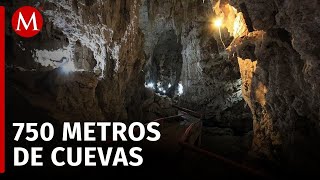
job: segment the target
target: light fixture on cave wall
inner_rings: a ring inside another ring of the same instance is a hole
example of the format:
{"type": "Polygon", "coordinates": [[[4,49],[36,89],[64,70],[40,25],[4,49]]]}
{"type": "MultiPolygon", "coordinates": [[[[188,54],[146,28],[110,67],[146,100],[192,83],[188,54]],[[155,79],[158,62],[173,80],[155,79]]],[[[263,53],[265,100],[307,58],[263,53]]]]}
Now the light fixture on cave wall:
{"type": "Polygon", "coordinates": [[[223,1],[223,3],[219,0],[214,6],[213,8],[216,15],[216,18],[214,18],[212,23],[214,27],[214,28],[218,30],[220,40],[224,48],[224,50],[227,50],[232,44],[233,40],[227,47],[224,41],[222,36],[221,31],[225,28],[233,39],[234,40],[247,34],[248,32],[244,17],[242,12],[237,12],[239,11],[228,3],[225,3],[228,1],[223,1]]]}
{"type": "Polygon", "coordinates": [[[222,18],[217,18],[214,22],[215,27],[219,28],[218,29],[220,40],[224,48],[225,50],[226,48],[225,43],[223,41],[221,33],[221,27],[223,23],[223,22],[222,18]]]}
{"type": "Polygon", "coordinates": [[[181,81],[178,85],[178,96],[181,96],[184,92],[184,90],[182,89],[184,89],[182,84],[181,81]]]}
{"type": "Polygon", "coordinates": [[[147,88],[155,90],[155,84],[151,82],[147,83],[145,85],[146,89],[147,88]]]}
{"type": "MultiPolygon", "coordinates": [[[[149,83],[145,83],[145,87],[152,90],[157,93],[161,95],[167,95],[167,94],[172,86],[172,85],[170,82],[167,87],[163,87],[161,83],[162,82],[159,82],[156,84],[152,82],[147,82],[149,83]]],[[[183,95],[184,91],[183,89],[184,89],[182,84],[183,83],[179,82],[175,91],[175,95],[179,96],[183,95]]]]}

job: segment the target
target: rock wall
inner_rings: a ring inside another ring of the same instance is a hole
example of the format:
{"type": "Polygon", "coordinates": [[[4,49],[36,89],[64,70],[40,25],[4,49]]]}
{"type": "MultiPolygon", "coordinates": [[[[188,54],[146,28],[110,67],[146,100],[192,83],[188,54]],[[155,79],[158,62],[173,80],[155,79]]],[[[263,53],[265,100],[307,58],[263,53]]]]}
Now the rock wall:
{"type": "Polygon", "coordinates": [[[320,42],[318,37],[320,21],[319,7],[320,7],[319,1],[315,0],[306,1],[292,0],[276,0],[272,1],[264,0],[255,1],[245,0],[229,1],[236,9],[241,10],[240,5],[242,2],[246,5],[251,22],[255,31],[242,38],[238,38],[235,44],[242,80],[242,90],[244,98],[250,107],[254,118],[254,131],[253,150],[272,159],[288,159],[301,165],[306,163],[297,160],[306,158],[310,161],[316,161],[319,157],[316,152],[320,149],[318,138],[320,130],[319,115],[320,110],[319,97],[319,73],[319,52],[320,42]]]}
{"type": "MultiPolygon", "coordinates": [[[[151,94],[143,85],[149,81],[160,81],[160,94],[173,97],[175,102],[179,102],[181,106],[205,112],[207,118],[224,126],[230,126],[238,117],[242,117],[243,112],[231,113],[234,106],[245,110],[241,95],[241,81],[238,67],[231,61],[226,61],[226,54],[218,37],[217,30],[212,28],[211,20],[214,15],[212,7],[215,1],[191,0],[193,1],[171,0],[153,1],[145,0],[89,1],[75,0],[71,1],[61,0],[34,1],[7,2],[8,18],[19,7],[23,5],[35,6],[41,9],[45,19],[44,28],[40,35],[30,40],[19,38],[11,30],[8,23],[7,37],[9,44],[7,48],[7,56],[8,77],[21,92],[36,106],[42,107],[55,117],[62,120],[92,120],[125,121],[147,120],[146,116],[155,118],[174,114],[176,112],[166,108],[162,110],[149,109],[150,103],[157,107],[162,105],[158,103],[158,95],[151,94]]],[[[222,35],[226,43],[231,40],[225,28],[222,35]]],[[[251,123],[250,118],[244,122],[251,123]]]]}
{"type": "MultiPolygon", "coordinates": [[[[146,54],[147,62],[145,70],[146,73],[152,73],[146,79],[147,83],[150,83],[150,76],[154,75],[152,69],[161,69],[161,67],[156,65],[157,53],[159,46],[170,33],[174,32],[177,36],[176,43],[181,46],[181,50],[175,48],[169,40],[165,40],[166,46],[169,50],[176,49],[176,54],[182,56],[182,67],[176,66],[179,74],[181,69],[181,76],[171,82],[172,87],[168,89],[166,81],[152,82],[154,85],[161,84],[160,93],[164,90],[169,93],[173,89],[177,89],[180,81],[183,91],[178,98],[179,105],[192,109],[204,112],[207,118],[214,124],[229,126],[236,120],[251,124],[250,120],[245,120],[241,118],[244,114],[248,114],[248,109],[245,108],[241,93],[241,82],[239,70],[236,62],[229,61],[219,37],[218,30],[212,27],[215,14],[212,8],[217,1],[211,1],[193,0],[189,1],[177,0],[168,0],[150,1],[144,0],[140,12],[140,27],[145,36],[145,40],[144,49],[146,54]],[[236,113],[224,113],[227,111],[232,112],[235,106],[244,111],[236,113]]],[[[222,29],[224,43],[230,43],[232,39],[226,29],[222,29]]]]}
{"type": "Polygon", "coordinates": [[[40,35],[32,39],[25,39],[15,36],[8,23],[7,36],[7,79],[35,106],[39,106],[48,111],[51,115],[60,120],[90,120],[123,121],[127,122],[139,120],[142,116],[141,105],[144,100],[144,75],[142,71],[145,61],[143,49],[143,36],[138,26],[139,0],[134,0],[100,1],[102,0],[90,1],[77,0],[71,1],[60,0],[34,1],[15,1],[6,3],[8,22],[12,14],[19,6],[28,5],[41,8],[45,19],[43,30],[40,35]]]}

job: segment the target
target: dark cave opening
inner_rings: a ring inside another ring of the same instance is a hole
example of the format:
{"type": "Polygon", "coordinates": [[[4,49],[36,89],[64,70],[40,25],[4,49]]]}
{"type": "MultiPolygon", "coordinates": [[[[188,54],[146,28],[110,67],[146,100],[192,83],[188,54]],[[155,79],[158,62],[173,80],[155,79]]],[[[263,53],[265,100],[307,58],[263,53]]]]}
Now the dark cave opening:
{"type": "Polygon", "coordinates": [[[160,39],[155,47],[153,55],[151,60],[151,64],[148,68],[148,72],[146,76],[146,84],[150,86],[157,93],[171,97],[175,96],[178,92],[180,78],[182,71],[182,64],[183,62],[181,53],[182,47],[181,43],[179,43],[179,40],[173,29],[168,31],[164,32],[160,35],[160,39]]]}

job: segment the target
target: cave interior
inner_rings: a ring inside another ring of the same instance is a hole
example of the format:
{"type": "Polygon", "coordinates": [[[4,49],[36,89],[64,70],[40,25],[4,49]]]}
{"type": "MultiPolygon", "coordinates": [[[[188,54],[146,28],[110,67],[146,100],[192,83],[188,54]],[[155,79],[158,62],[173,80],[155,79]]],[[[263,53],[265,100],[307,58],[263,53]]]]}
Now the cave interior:
{"type": "MultiPolygon", "coordinates": [[[[30,39],[25,39],[15,35],[8,22],[6,33],[6,111],[8,121],[13,122],[31,119],[39,123],[49,121],[58,125],[66,121],[75,122],[98,121],[131,123],[137,121],[147,123],[158,119],[181,115],[164,130],[163,136],[173,141],[192,124],[193,130],[188,140],[197,148],[214,153],[241,164],[245,164],[272,175],[276,174],[315,173],[320,161],[319,149],[320,119],[320,86],[319,39],[320,27],[319,1],[279,0],[270,1],[266,0],[251,1],[241,0],[174,0],[115,0],[84,0],[60,1],[46,0],[43,12],[45,26],[39,35],[30,39]]],[[[39,0],[0,2],[7,7],[8,20],[16,8],[22,5],[34,6],[39,0]]],[[[186,153],[188,157],[179,165],[181,169],[194,168],[188,160],[197,155],[186,153]]],[[[161,145],[166,151],[177,150],[178,142],[170,142],[161,145]]],[[[206,167],[220,166],[210,161],[198,161],[206,167]]],[[[169,155],[163,159],[173,159],[173,155],[169,155]]]]}

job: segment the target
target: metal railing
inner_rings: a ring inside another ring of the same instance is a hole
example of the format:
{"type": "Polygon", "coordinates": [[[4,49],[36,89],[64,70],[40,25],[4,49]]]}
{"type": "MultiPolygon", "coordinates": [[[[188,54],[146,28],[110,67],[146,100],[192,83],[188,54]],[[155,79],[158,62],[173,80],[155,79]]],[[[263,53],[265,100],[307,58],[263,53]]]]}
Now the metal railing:
{"type": "MultiPolygon", "coordinates": [[[[147,125],[152,122],[159,122],[161,128],[162,125],[163,127],[164,122],[167,121],[182,117],[186,115],[190,115],[198,119],[198,120],[190,124],[184,132],[180,139],[179,140],[179,144],[182,148],[182,152],[185,150],[189,150],[203,155],[213,159],[216,160],[220,161],[238,169],[244,172],[257,176],[261,177],[265,177],[266,175],[261,172],[255,170],[246,166],[226,158],[222,156],[195,146],[196,141],[198,141],[198,145],[200,145],[201,140],[201,136],[202,122],[203,114],[198,112],[197,112],[184,108],[175,105],[172,106],[183,112],[182,114],[156,119],[147,123],[144,124],[147,125]],[[196,136],[192,138],[194,139],[189,139],[192,137],[192,132],[196,136]]],[[[112,143],[114,141],[110,140],[106,142],[108,143],[112,143]]],[[[140,129],[136,129],[133,131],[137,131],[140,129]]]]}
{"type": "Polygon", "coordinates": [[[199,118],[199,120],[189,125],[189,126],[185,131],[179,142],[179,143],[182,148],[182,152],[186,149],[203,155],[216,160],[220,161],[236,168],[242,171],[250,174],[256,176],[262,177],[266,177],[267,176],[263,173],[231,160],[224,157],[215,153],[205,150],[196,146],[195,145],[195,139],[198,140],[198,145],[200,145],[201,141],[201,136],[202,122],[203,114],[190,110],[176,106],[173,107],[175,107],[186,112],[192,113],[193,116],[199,118]],[[201,127],[198,133],[198,137],[191,140],[190,139],[191,136],[194,129],[199,128],[199,126],[201,127]]]}
{"type": "Polygon", "coordinates": [[[182,111],[188,114],[197,118],[203,119],[201,118],[203,118],[203,114],[189,109],[181,107],[176,105],[172,105],[172,107],[177,108],[177,109],[182,111]]]}

